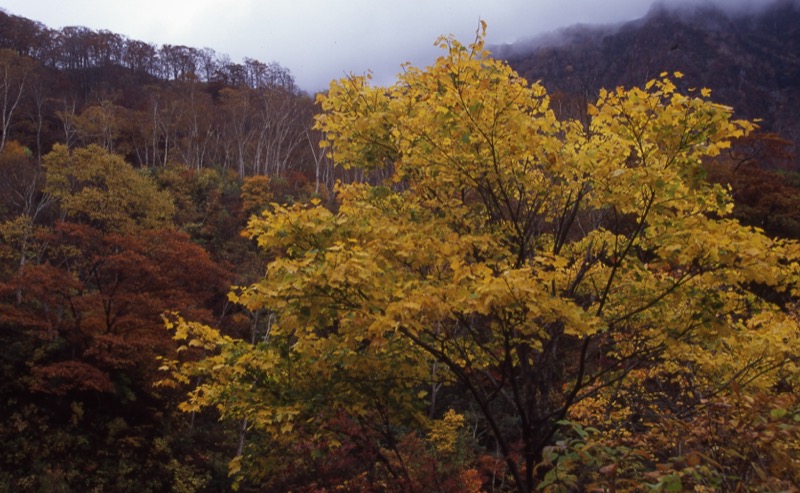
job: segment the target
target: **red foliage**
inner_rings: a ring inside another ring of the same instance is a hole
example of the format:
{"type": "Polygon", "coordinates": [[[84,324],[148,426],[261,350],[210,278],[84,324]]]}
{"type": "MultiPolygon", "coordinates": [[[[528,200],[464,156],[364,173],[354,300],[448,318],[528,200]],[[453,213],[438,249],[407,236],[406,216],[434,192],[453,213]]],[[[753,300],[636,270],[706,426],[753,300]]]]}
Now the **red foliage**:
{"type": "Polygon", "coordinates": [[[108,374],[91,365],[78,361],[62,361],[47,365],[33,368],[33,377],[32,390],[63,396],[72,391],[84,391],[113,392],[114,387],[108,374]]]}
{"type": "Polygon", "coordinates": [[[730,186],[735,204],[734,216],[744,224],[761,228],[769,235],[787,238],[800,238],[800,224],[796,212],[800,206],[800,179],[797,174],[778,170],[787,168],[792,157],[786,149],[787,142],[771,134],[759,134],[737,141],[732,149],[708,165],[709,180],[730,186]]]}
{"type": "Polygon", "coordinates": [[[51,245],[42,263],[26,265],[10,282],[0,283],[0,324],[14,326],[41,340],[49,341],[47,348],[33,366],[31,388],[37,391],[61,394],[71,390],[90,390],[106,392],[112,389],[110,373],[122,372],[145,388],[159,377],[156,372],[156,356],[168,353],[174,346],[169,334],[163,327],[162,313],[178,310],[190,318],[211,322],[213,305],[222,299],[227,289],[227,275],[202,248],[190,242],[185,234],[169,230],[141,231],[137,234],[105,234],[87,225],[60,223],[47,239],[51,245]]]}

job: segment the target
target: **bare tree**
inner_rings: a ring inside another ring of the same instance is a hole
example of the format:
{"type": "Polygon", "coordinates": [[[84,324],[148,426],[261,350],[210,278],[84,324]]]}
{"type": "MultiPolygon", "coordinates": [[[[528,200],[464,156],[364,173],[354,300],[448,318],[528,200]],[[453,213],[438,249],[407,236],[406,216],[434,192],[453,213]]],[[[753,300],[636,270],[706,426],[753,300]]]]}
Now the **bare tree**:
{"type": "Polygon", "coordinates": [[[4,148],[8,139],[14,115],[25,90],[26,82],[34,66],[35,62],[27,56],[23,56],[9,49],[0,49],[0,153],[4,148]]]}

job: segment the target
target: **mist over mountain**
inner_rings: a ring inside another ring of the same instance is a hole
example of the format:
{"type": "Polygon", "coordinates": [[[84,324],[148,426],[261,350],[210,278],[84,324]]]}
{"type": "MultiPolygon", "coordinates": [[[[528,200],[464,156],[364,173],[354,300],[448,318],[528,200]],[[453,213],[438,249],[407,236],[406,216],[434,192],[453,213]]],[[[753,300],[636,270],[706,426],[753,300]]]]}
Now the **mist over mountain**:
{"type": "Polygon", "coordinates": [[[761,120],[761,130],[779,134],[793,143],[795,156],[800,145],[800,120],[796,117],[800,97],[800,3],[796,0],[779,0],[766,5],[749,2],[737,2],[723,8],[712,2],[663,2],[654,5],[645,17],[624,24],[596,26],[579,25],[510,45],[492,48],[495,55],[506,60],[523,76],[531,81],[541,80],[562,106],[561,112],[577,112],[588,101],[593,101],[600,88],[641,85],[662,72],[681,72],[686,76],[678,82],[682,89],[706,87],[712,89],[712,100],[734,107],[737,117],[761,120]]]}

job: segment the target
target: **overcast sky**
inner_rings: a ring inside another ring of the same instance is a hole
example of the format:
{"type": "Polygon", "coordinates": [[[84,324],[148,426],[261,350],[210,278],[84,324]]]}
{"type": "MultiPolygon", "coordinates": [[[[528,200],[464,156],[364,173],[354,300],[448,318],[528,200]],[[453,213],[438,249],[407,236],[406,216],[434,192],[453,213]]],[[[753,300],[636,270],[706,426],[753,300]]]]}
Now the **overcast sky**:
{"type": "MultiPolygon", "coordinates": [[[[275,61],[289,69],[302,89],[312,92],[326,88],[330,80],[351,73],[360,74],[371,69],[378,84],[390,84],[404,62],[409,61],[416,65],[429,65],[440,52],[432,45],[440,34],[453,34],[465,43],[471,41],[481,18],[488,23],[488,44],[508,43],[577,23],[605,24],[636,19],[646,14],[654,0],[286,0],[0,0],[0,6],[10,13],[39,21],[52,28],[80,25],[96,30],[105,29],[131,38],[157,44],[185,45],[198,48],[208,47],[238,63],[247,56],[265,62],[275,61]]],[[[714,0],[720,4],[764,2],[768,0],[714,0]]],[[[691,3],[705,0],[680,0],[691,3]]]]}

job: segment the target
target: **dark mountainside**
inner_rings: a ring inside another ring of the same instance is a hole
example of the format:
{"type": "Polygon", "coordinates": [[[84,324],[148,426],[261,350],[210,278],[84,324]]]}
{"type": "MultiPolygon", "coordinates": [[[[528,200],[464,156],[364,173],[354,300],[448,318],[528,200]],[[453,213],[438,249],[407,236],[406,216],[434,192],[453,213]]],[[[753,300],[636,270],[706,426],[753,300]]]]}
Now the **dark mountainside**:
{"type": "MultiPolygon", "coordinates": [[[[574,115],[588,101],[593,101],[600,87],[641,85],[662,72],[679,71],[686,75],[681,84],[684,88],[709,87],[715,101],[734,107],[738,116],[750,119],[761,119],[762,131],[776,133],[793,143],[795,157],[800,143],[800,120],[796,117],[800,97],[800,4],[792,0],[779,0],[754,13],[728,13],[709,3],[678,8],[657,4],[644,18],[617,26],[576,26],[530,42],[498,47],[493,50],[496,55],[507,60],[522,76],[531,81],[541,80],[553,95],[558,110],[574,115]]],[[[800,168],[800,162],[794,158],[794,169],[800,168]]]]}

